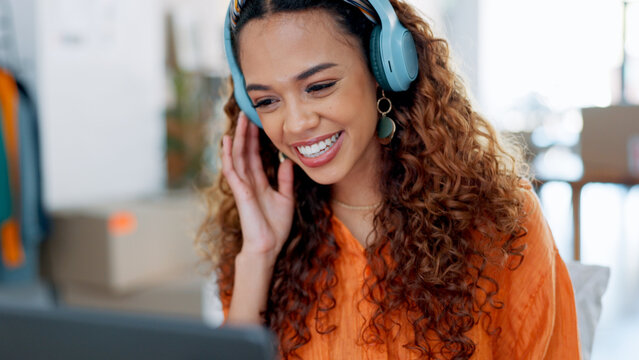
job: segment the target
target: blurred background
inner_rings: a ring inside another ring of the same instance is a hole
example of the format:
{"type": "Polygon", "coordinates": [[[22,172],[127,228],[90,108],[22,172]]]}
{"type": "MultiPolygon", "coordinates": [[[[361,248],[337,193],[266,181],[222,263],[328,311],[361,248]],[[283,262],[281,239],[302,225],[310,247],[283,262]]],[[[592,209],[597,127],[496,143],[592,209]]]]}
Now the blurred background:
{"type": "MultiPolygon", "coordinates": [[[[0,214],[1,228],[0,302],[88,308],[186,318],[215,326],[220,323],[219,305],[193,246],[193,236],[205,212],[196,192],[210,184],[218,167],[217,144],[225,124],[222,108],[227,71],[221,39],[227,0],[0,0],[0,99],[2,130],[0,153],[0,214]]],[[[477,109],[501,131],[519,138],[528,148],[527,156],[546,215],[564,261],[609,267],[611,279],[596,291],[605,291],[591,359],[631,358],[631,339],[639,339],[639,91],[639,2],[616,0],[410,0],[432,24],[437,34],[449,40],[456,68],[463,77],[477,109]]]]}

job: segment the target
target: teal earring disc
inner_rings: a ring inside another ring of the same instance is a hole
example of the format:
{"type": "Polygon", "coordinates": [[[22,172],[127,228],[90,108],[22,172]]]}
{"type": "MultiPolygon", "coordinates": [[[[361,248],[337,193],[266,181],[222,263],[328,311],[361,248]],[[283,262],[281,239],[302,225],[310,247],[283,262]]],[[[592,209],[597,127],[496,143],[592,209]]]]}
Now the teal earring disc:
{"type": "Polygon", "coordinates": [[[392,139],[396,130],[396,126],[394,121],[390,118],[386,116],[382,116],[378,122],[377,129],[377,135],[379,140],[383,145],[387,145],[392,139]]]}

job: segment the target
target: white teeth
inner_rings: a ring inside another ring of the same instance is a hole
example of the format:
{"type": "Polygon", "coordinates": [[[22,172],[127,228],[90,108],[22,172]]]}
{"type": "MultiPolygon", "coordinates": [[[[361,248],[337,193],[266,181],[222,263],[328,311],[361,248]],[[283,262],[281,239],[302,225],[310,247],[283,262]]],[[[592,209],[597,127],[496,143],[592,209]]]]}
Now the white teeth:
{"type": "Polygon", "coordinates": [[[322,154],[328,150],[336,141],[339,137],[339,133],[335,133],[332,137],[316,143],[309,146],[298,146],[297,148],[300,153],[306,157],[316,157],[322,154]]]}

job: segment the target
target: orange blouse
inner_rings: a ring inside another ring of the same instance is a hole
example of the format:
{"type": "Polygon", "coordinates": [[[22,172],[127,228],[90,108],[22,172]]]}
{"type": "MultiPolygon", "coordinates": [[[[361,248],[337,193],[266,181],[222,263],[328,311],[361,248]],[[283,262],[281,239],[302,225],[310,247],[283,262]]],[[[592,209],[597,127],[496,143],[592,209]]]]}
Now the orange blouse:
{"type": "MultiPolygon", "coordinates": [[[[532,190],[528,190],[526,209],[528,215],[525,225],[528,232],[523,239],[527,245],[521,265],[515,271],[505,270],[489,274],[499,282],[500,289],[497,298],[504,302],[504,309],[491,311],[493,328],[501,327],[500,336],[490,336],[481,324],[477,324],[467,335],[476,343],[476,349],[472,359],[482,360],[493,359],[581,359],[574,295],[570,278],[566,267],[559,255],[548,225],[543,216],[538,199],[532,190]]],[[[407,318],[397,319],[402,326],[396,328],[383,345],[365,345],[360,337],[361,329],[374,310],[374,305],[362,300],[363,276],[367,263],[364,248],[338,219],[333,218],[333,229],[341,250],[340,256],[335,264],[336,275],[339,280],[337,286],[332,290],[337,306],[330,311],[330,322],[338,327],[333,332],[323,335],[316,332],[313,316],[309,316],[310,341],[296,351],[304,359],[371,359],[416,359],[420,356],[412,350],[404,348],[403,344],[409,343],[413,337],[412,327],[407,318]]]]}

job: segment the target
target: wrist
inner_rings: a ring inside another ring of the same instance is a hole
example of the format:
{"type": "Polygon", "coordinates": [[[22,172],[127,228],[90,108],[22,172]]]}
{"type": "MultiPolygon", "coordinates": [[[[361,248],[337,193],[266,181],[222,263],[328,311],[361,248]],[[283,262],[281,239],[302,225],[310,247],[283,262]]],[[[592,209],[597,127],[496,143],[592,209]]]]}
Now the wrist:
{"type": "Polygon", "coordinates": [[[253,269],[257,268],[268,269],[272,269],[275,263],[277,255],[272,252],[260,252],[250,251],[242,249],[236,256],[235,261],[236,268],[239,267],[249,266],[253,269]]]}
{"type": "Polygon", "coordinates": [[[263,253],[254,253],[242,251],[235,257],[235,283],[228,316],[228,323],[239,324],[262,324],[264,320],[261,314],[266,308],[268,293],[274,265],[275,259],[263,253]]]}

